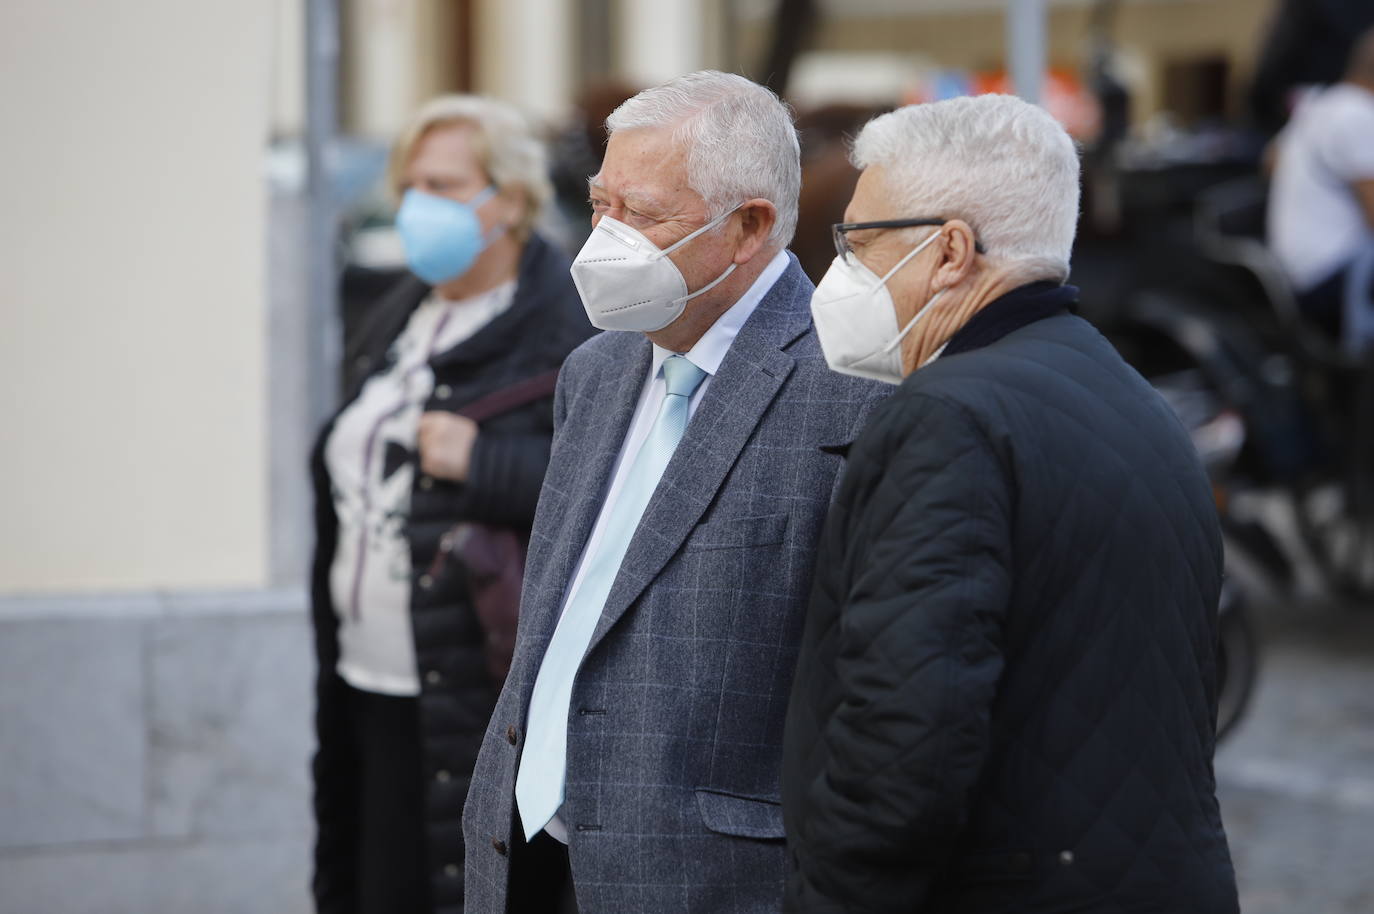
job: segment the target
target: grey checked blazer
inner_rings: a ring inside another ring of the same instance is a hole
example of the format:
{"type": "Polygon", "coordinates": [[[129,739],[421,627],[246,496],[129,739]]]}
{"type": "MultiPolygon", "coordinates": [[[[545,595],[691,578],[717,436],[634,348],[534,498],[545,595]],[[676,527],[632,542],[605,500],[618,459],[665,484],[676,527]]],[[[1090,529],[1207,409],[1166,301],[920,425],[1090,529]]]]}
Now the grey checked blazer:
{"type": "MultiPolygon", "coordinates": [[[[809,320],[811,285],[795,258],[742,328],[703,397],[635,533],[574,685],[569,721],[566,797],[572,873],[582,914],[779,911],[786,869],[780,794],[780,751],[784,719],[819,533],[843,458],[820,448],[853,440],[871,408],[892,388],[829,372],[809,320]]],[[[534,521],[514,662],[482,745],[466,807],[466,910],[471,914],[505,914],[510,847],[519,839],[513,791],[529,699],[568,584],[598,512],[650,363],[652,347],[642,334],[612,331],[584,343],[564,364],[556,396],[553,452],[534,521]]]]}

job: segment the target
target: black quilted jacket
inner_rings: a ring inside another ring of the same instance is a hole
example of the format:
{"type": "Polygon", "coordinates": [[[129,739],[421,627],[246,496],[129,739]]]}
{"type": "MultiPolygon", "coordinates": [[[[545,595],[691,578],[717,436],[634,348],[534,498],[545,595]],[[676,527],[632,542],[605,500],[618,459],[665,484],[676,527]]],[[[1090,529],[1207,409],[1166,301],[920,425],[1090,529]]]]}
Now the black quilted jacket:
{"type": "MultiPolygon", "coordinates": [[[[500,688],[488,675],[482,648],[484,636],[468,596],[463,570],[451,555],[436,565],[438,539],[458,521],[474,521],[528,531],[548,461],[552,429],[552,397],[485,422],[473,450],[468,484],[436,482],[426,488],[417,473],[407,528],[413,577],[411,612],[422,691],[419,701],[425,766],[427,829],[432,906],[438,914],[459,914],[463,904],[462,810],[480,742],[500,688]]],[[[431,359],[436,385],[427,410],[456,410],[500,388],[560,366],[567,354],[593,333],[569,275],[567,258],[536,235],[525,245],[512,306],[465,341],[431,359]]],[[[334,670],[338,659],[337,621],[328,586],[338,530],[322,448],[333,421],[320,434],[312,460],[316,505],[317,546],[312,576],[312,604],[319,664],[316,714],[318,749],[313,764],[317,834],[313,891],[319,914],[350,914],[355,910],[354,867],[358,794],[343,700],[343,681],[334,670]]],[[[382,367],[390,346],[430,288],[411,276],[379,305],[348,358],[349,379],[345,403],[353,401],[366,378],[382,367]]]]}
{"type": "Polygon", "coordinates": [[[823,538],[786,731],[784,807],[793,862],[786,910],[814,912],[1024,912],[1230,914],[1238,909],[1233,869],[1215,795],[1213,760],[1216,703],[1215,618],[1222,568],[1221,541],[1210,488],[1188,436],[1164,402],[1090,325],[1066,311],[1074,290],[1038,283],[991,304],[961,331],[940,359],[912,375],[874,415],[854,446],[823,538]]]}

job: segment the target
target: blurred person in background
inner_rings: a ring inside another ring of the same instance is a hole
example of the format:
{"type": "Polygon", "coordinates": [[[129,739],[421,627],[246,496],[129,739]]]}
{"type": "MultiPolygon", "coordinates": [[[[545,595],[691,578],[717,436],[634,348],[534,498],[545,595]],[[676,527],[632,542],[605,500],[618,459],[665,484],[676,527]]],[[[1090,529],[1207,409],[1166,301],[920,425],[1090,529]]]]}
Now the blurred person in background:
{"type": "Polygon", "coordinates": [[[1374,4],[1367,0],[1280,0],[1259,54],[1248,96],[1251,121],[1268,136],[1283,128],[1293,106],[1295,93],[1308,87],[1330,85],[1342,79],[1347,61],[1359,36],[1374,25],[1374,4]]]}
{"type": "Polygon", "coordinates": [[[601,170],[589,181],[596,226],[572,267],[587,313],[604,332],[571,354],[558,384],[554,449],[533,532],[516,655],[482,748],[465,810],[470,914],[776,912],[781,902],[786,869],[780,800],[782,726],[816,543],[842,459],[820,446],[848,441],[886,387],[828,372],[807,312],[813,286],[786,247],[795,229],[800,175],[798,142],[788,109],[772,92],[737,75],[705,71],[644,91],[617,108],[607,121],[610,138],[601,170]]]}
{"type": "Polygon", "coordinates": [[[607,141],[605,121],[616,108],[639,90],[628,84],[615,79],[591,85],[577,95],[569,121],[551,140],[552,169],[551,175],[554,191],[554,203],[572,252],[581,247],[591,230],[592,212],[587,192],[587,177],[599,172],[607,141]]]}
{"type": "MultiPolygon", "coordinates": [[[[528,534],[551,445],[553,372],[591,331],[568,272],[568,262],[532,229],[550,194],[544,150],[520,114],[502,103],[475,96],[445,96],[426,104],[394,143],[387,180],[401,202],[396,223],[412,272],[372,312],[347,360],[345,405],[322,430],[312,459],[318,540],[311,582],[318,661],[315,809],[318,829],[313,890],[320,914],[404,914],[460,911],[463,898],[461,813],[474,760],[507,662],[486,649],[513,641],[514,616],[492,619],[479,593],[473,548],[505,533],[506,544],[528,534]],[[487,417],[481,425],[463,411],[487,417]]],[[[519,568],[485,568],[482,572],[519,576],[519,568]]]]}
{"type": "Polygon", "coordinates": [[[813,282],[820,281],[833,258],[832,225],[842,220],[844,211],[858,178],[858,172],[848,159],[849,141],[861,126],[882,111],[866,105],[831,104],[797,113],[797,125],[801,146],[802,177],[797,232],[790,248],[797,257],[804,271],[813,282]]]}
{"type": "MultiPolygon", "coordinates": [[[[1350,56],[1343,81],[1304,98],[1277,142],[1267,222],[1269,243],[1292,284],[1302,311],[1333,338],[1342,334],[1350,273],[1362,257],[1374,255],[1374,28],[1363,33],[1350,56]]],[[[1374,290],[1373,286],[1360,295],[1366,306],[1374,290]]]]}
{"type": "Polygon", "coordinates": [[[1217,693],[1217,611],[1222,569],[1221,536],[1210,487],[1192,442],[1165,402],[1076,311],[1077,290],[1065,284],[1078,213],[1080,163],[1072,140],[1047,112],[1013,97],[990,95],[908,107],[872,120],[857,137],[853,157],[862,174],[836,238],[837,257],[812,298],[813,315],[827,360],[836,371],[902,384],[873,416],[851,449],[822,541],[784,738],[784,809],[793,863],[785,909],[796,912],[1236,912],[1236,886],[1212,777],[1217,693]]]}

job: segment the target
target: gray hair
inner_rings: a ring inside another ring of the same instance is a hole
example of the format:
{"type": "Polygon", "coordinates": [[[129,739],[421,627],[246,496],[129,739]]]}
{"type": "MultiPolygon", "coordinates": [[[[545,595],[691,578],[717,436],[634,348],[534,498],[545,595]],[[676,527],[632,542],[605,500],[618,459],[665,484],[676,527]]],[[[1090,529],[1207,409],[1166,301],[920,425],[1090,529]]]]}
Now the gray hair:
{"type": "Polygon", "coordinates": [[[707,70],[682,76],[638,94],[621,104],[606,121],[608,135],[621,130],[674,127],[673,139],[687,150],[688,185],[706,201],[712,220],[748,199],[757,197],[769,200],[777,208],[777,219],[768,239],[780,249],[787,246],[795,233],[800,182],[800,149],[791,111],[773,92],[739,75],[707,70]]]}
{"type": "Polygon", "coordinates": [[[553,194],[545,147],[524,115],[509,104],[480,95],[449,94],[433,98],[421,107],[399,134],[393,144],[388,165],[388,183],[393,196],[400,196],[406,170],[419,142],[434,128],[465,124],[473,130],[474,150],[487,177],[499,189],[518,188],[525,198],[526,210],[518,224],[513,227],[513,234],[520,240],[527,238],[553,194]]]}
{"type": "Polygon", "coordinates": [[[882,167],[887,192],[906,209],[902,216],[960,218],[969,223],[993,260],[1016,265],[1027,279],[1067,279],[1079,205],[1079,161],[1075,145],[1061,125],[1042,109],[1010,95],[986,95],[908,106],[878,117],[866,124],[853,144],[852,159],[857,168],[882,167]]]}

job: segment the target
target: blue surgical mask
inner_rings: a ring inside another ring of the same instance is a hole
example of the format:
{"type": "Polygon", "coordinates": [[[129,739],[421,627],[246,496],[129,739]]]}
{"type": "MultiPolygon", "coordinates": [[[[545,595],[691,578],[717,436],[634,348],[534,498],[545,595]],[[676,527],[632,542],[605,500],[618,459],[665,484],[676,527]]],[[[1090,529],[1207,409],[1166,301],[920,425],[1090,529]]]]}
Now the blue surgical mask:
{"type": "Polygon", "coordinates": [[[456,279],[468,270],[484,248],[500,234],[503,229],[497,228],[489,237],[484,237],[477,210],[497,193],[495,187],[488,186],[469,202],[463,203],[425,193],[414,189],[407,190],[397,213],[395,224],[402,240],[407,262],[414,273],[431,285],[437,285],[456,279]]]}

